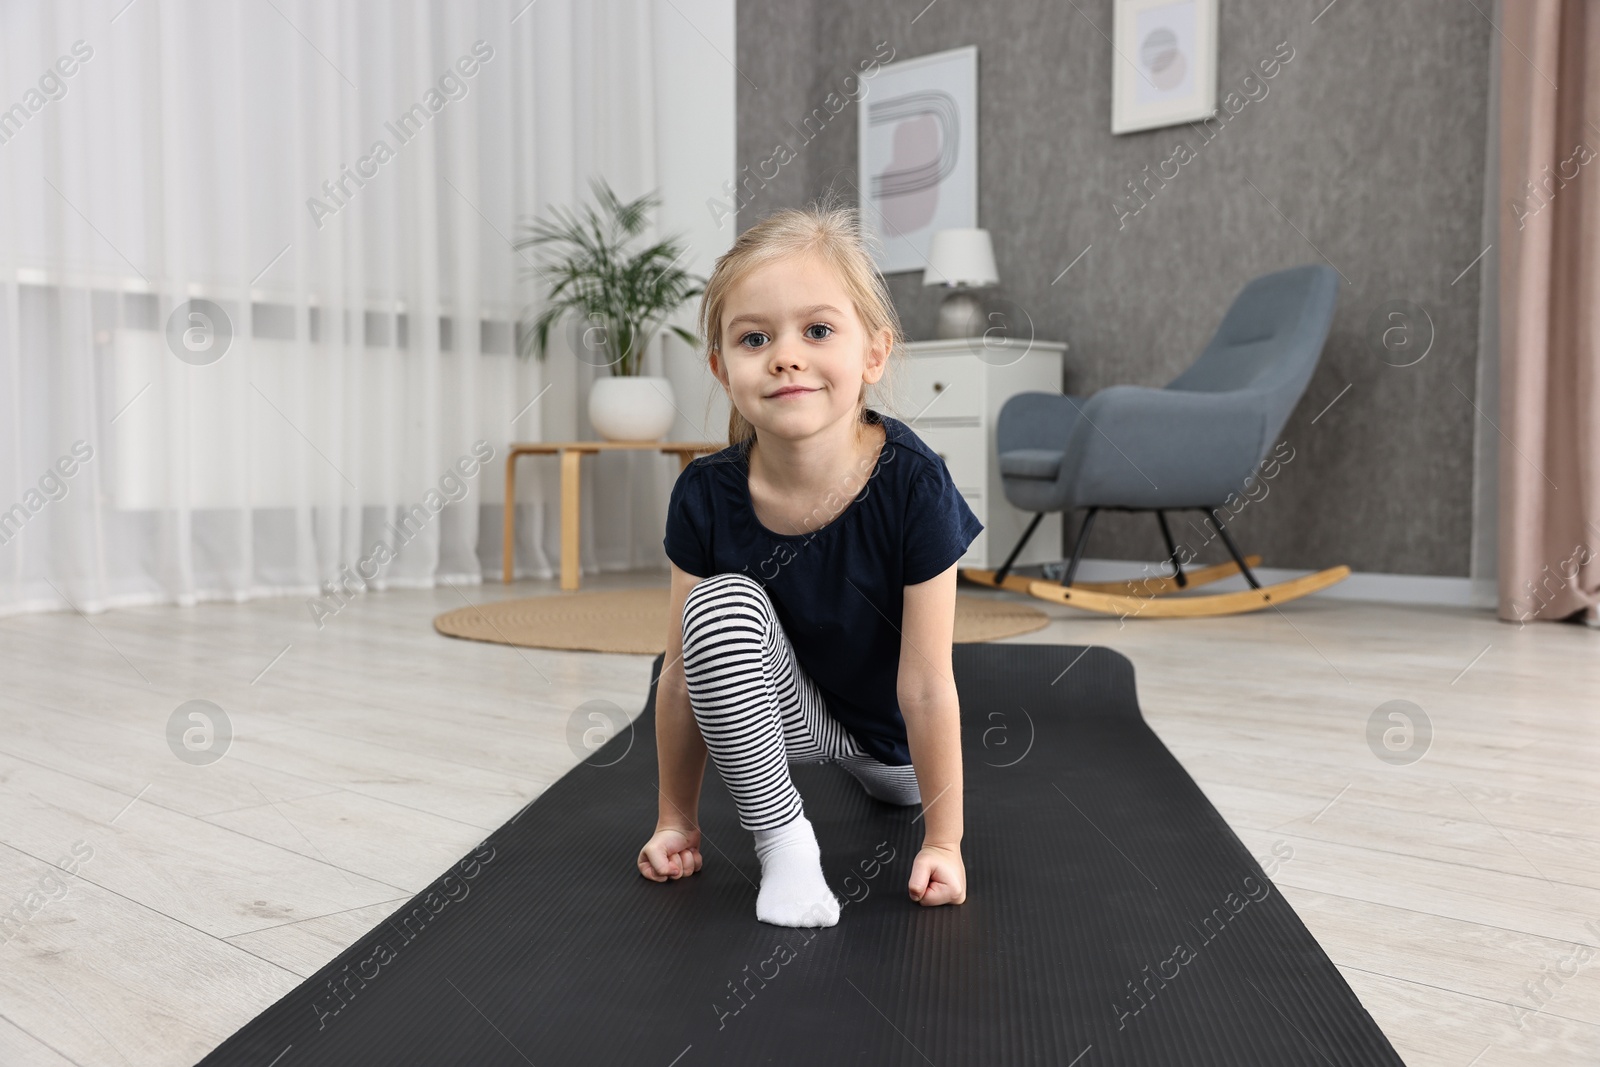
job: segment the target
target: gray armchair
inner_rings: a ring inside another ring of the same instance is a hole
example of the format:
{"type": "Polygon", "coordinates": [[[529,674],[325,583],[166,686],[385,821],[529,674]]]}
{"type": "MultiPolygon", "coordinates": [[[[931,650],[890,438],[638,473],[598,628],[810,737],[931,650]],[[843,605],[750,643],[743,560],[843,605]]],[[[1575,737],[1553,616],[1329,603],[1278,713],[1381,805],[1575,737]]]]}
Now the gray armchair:
{"type": "Polygon", "coordinates": [[[1003,585],[1010,567],[1045,513],[1087,508],[1062,586],[1071,586],[1096,514],[1106,509],[1156,512],[1171,558],[1177,588],[1186,584],[1164,511],[1193,508],[1205,512],[1253,589],[1261,589],[1216,512],[1232,493],[1237,493],[1267,455],[1312,376],[1328,334],[1337,300],[1339,277],[1330,266],[1308,264],[1256,277],[1243,287],[1196,361],[1164,387],[1112,386],[1085,397],[1036,392],[1017,394],[1002,404],[996,423],[998,461],[1006,499],[1017,508],[1038,513],[990,584],[1003,585]]]}

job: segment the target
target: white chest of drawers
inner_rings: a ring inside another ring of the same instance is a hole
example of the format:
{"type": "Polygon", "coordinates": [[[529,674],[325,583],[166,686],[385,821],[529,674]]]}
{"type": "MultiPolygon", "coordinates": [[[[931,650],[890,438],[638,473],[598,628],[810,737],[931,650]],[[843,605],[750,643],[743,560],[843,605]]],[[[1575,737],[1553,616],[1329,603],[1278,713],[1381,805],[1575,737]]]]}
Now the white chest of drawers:
{"type": "MultiPolygon", "coordinates": [[[[1014,394],[1031,391],[1062,392],[1065,343],[1038,341],[986,347],[977,338],[910,342],[905,346],[906,360],[891,369],[887,391],[881,382],[869,390],[869,403],[903,421],[944,460],[959,491],[985,527],[959,562],[961,567],[998,568],[1034,516],[1013,507],[1005,500],[995,447],[995,423],[1001,405],[1014,394]]],[[[1047,514],[1013,565],[1051,562],[1062,558],[1062,514],[1047,514]]]]}

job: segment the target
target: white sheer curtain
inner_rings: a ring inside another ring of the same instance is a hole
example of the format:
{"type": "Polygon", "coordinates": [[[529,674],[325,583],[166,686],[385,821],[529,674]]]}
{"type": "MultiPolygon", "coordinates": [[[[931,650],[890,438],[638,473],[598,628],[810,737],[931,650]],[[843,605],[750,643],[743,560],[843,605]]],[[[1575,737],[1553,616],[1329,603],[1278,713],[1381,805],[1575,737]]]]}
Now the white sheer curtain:
{"type": "MultiPolygon", "coordinates": [[[[557,352],[544,363],[514,356],[514,323],[536,293],[508,242],[531,215],[587,197],[589,175],[603,175],[625,197],[654,187],[649,0],[399,0],[383,5],[304,0],[114,0],[92,3],[0,3],[0,159],[0,613],[289,594],[321,595],[337,580],[348,590],[479,580],[498,565],[501,491],[507,441],[591,436],[577,412],[593,370],[557,352]]],[[[520,484],[519,572],[548,576],[557,568],[554,475],[531,470],[520,484]]]]}

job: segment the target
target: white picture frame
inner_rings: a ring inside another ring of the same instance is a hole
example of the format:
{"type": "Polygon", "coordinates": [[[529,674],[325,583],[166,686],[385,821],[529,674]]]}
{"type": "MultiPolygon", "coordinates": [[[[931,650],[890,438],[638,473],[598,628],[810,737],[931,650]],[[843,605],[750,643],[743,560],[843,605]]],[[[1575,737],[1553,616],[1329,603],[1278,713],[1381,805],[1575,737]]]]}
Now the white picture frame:
{"type": "Polygon", "coordinates": [[[873,79],[858,116],[858,186],[862,228],[878,239],[871,243],[878,270],[884,274],[924,270],[932,237],[937,229],[977,228],[977,47],[966,46],[884,65],[873,79]]]}
{"type": "Polygon", "coordinates": [[[1112,114],[1111,133],[1121,134],[1208,118],[1217,112],[1217,0],[1114,0],[1112,114]]]}

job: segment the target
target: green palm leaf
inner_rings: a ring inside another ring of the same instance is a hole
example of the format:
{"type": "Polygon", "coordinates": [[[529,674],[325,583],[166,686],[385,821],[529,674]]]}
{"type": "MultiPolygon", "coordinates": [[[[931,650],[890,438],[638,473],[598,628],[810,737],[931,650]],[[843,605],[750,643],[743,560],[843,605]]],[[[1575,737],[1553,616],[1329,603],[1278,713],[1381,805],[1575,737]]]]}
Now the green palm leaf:
{"type": "Polygon", "coordinates": [[[686,250],[675,237],[659,241],[632,253],[628,246],[647,229],[650,210],[662,202],[654,191],[623,203],[603,179],[591,179],[590,185],[600,210],[589,204],[577,211],[559,206],[550,207],[547,217],[530,224],[513,246],[517,251],[534,250],[546,254],[545,262],[527,271],[548,286],[536,316],[524,319],[517,353],[524,356],[533,351],[542,361],[549,349],[551,328],[569,316],[602,327],[615,374],[637,374],[649,342],[664,327],[693,347],[700,341],[692,332],[664,322],[686,301],[702,293],[704,281],[678,265],[686,250]]]}

